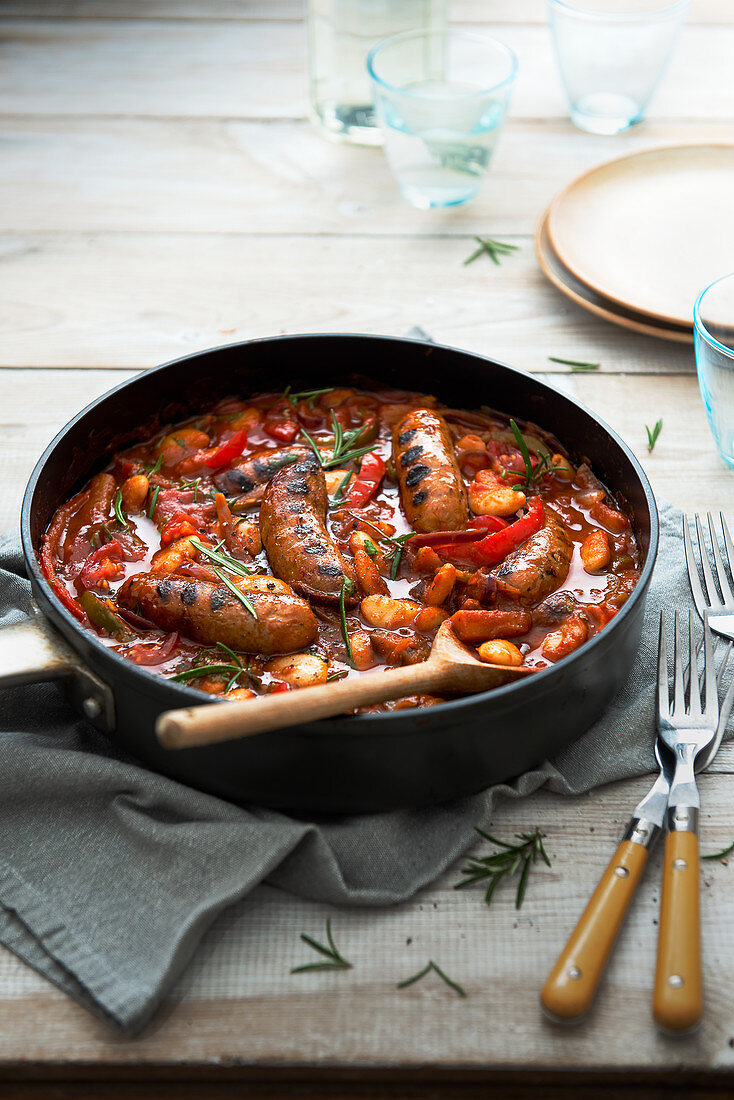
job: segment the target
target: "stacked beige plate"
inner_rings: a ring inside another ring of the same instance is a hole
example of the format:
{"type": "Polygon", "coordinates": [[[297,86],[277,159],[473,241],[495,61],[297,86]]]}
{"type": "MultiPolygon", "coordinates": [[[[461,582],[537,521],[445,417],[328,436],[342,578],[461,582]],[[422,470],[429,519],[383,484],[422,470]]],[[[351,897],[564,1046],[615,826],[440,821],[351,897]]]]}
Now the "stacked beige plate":
{"type": "Polygon", "coordinates": [[[610,161],[580,176],[559,194],[542,217],[536,232],[536,249],[540,265],[550,281],[570,299],[599,316],[633,330],[675,341],[693,342],[692,306],[701,290],[718,277],[734,270],[734,145],[692,144],[652,149],[610,161]]]}

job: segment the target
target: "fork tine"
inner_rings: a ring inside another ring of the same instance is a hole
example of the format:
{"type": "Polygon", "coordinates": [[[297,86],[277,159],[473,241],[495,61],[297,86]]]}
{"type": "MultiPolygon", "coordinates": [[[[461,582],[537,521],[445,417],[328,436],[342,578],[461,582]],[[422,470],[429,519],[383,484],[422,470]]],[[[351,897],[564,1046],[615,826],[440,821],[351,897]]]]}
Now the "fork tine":
{"type": "MultiPolygon", "coordinates": [[[[701,686],[698,668],[698,649],[694,632],[692,611],[688,611],[688,638],[689,660],[689,715],[696,717],[701,717],[701,686]]],[[[704,650],[704,677],[706,670],[706,655],[704,650]]]]}
{"type": "Polygon", "coordinates": [[[684,515],[683,522],[683,531],[685,555],[692,595],[698,613],[702,618],[707,602],[702,587],[691,540],[688,519],[684,515]]]}
{"type": "Polygon", "coordinates": [[[660,615],[659,634],[657,690],[658,694],[658,712],[661,717],[670,717],[670,711],[668,676],[668,658],[665,631],[665,615],[662,611],[660,615]]]}
{"type": "Polygon", "coordinates": [[[708,621],[708,612],[704,616],[704,664],[703,679],[704,701],[704,713],[708,718],[719,712],[718,693],[718,678],[715,671],[714,660],[714,650],[711,632],[708,621]]]}
{"type": "Polygon", "coordinates": [[[734,579],[734,545],[724,515],[720,511],[719,518],[722,530],[727,561],[731,575],[734,579]]]}
{"type": "Polygon", "coordinates": [[[677,717],[685,714],[685,686],[683,665],[680,614],[676,611],[674,615],[674,697],[672,714],[677,717]]]}
{"type": "MultiPolygon", "coordinates": [[[[719,546],[719,539],[714,530],[713,517],[709,512],[707,517],[715,566],[720,590],[725,603],[734,603],[734,594],[730,586],[722,558],[719,546]]],[[[720,518],[723,525],[723,516],[720,512],[720,518]]],[[[731,558],[728,563],[731,565],[731,558]]]]}
{"type": "Polygon", "coordinates": [[[709,561],[709,557],[699,516],[697,513],[695,517],[701,560],[701,564],[708,596],[708,605],[720,607],[723,606],[722,601],[717,590],[709,561]]]}

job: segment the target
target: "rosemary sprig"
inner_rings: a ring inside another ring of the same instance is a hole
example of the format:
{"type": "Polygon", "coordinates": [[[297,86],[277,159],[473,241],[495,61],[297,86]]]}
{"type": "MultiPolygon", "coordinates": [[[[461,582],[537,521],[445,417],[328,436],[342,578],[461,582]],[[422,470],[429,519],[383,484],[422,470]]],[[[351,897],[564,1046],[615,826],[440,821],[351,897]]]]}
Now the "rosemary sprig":
{"type": "Polygon", "coordinates": [[[466,992],[460,984],[448,976],[433,960],[429,960],[428,964],[423,968],[412,976],[397,983],[396,988],[401,989],[406,987],[420,980],[431,971],[437,973],[442,980],[458,994],[463,997],[467,996],[466,992]]]}
{"type": "Polygon", "coordinates": [[[334,494],[329,503],[329,508],[335,508],[343,501],[344,491],[351,478],[351,472],[347,472],[339,484],[334,494]]]}
{"type": "Polygon", "coordinates": [[[351,594],[354,588],[353,583],[344,575],[343,583],[339,599],[339,607],[341,627],[342,634],[346,648],[350,663],[354,666],[354,658],[347,626],[345,598],[347,594],[351,594]]]}
{"type": "Polygon", "coordinates": [[[326,682],[331,682],[340,680],[348,676],[348,672],[346,669],[342,669],[329,673],[326,678],[326,682]]]}
{"type": "Polygon", "coordinates": [[[329,387],[318,389],[296,392],[291,392],[291,388],[289,384],[286,388],[283,395],[294,408],[299,401],[306,399],[308,401],[309,407],[313,408],[315,398],[323,394],[331,392],[334,387],[329,387]]]}
{"type": "Polygon", "coordinates": [[[184,479],[181,484],[183,488],[189,489],[193,488],[194,492],[194,498],[193,503],[197,503],[198,493],[202,478],[200,477],[190,481],[184,479]]]}
{"type": "Polygon", "coordinates": [[[154,490],[151,498],[151,502],[147,514],[149,519],[152,519],[160,489],[160,486],[156,486],[154,490]]]}
{"type": "Polygon", "coordinates": [[[239,670],[232,677],[225,688],[225,692],[228,692],[242,674],[246,675],[251,682],[257,683],[256,677],[252,674],[249,664],[243,665],[241,658],[234,650],[221,641],[217,641],[216,646],[231,657],[234,664],[239,670]]]}
{"type": "Polygon", "coordinates": [[[203,554],[219,567],[239,576],[244,577],[252,576],[252,572],[237,559],[225,553],[222,553],[219,547],[215,548],[207,547],[197,536],[192,536],[189,543],[198,551],[203,554]]]}
{"type": "Polygon", "coordinates": [[[518,910],[523,902],[530,870],[540,857],[550,868],[551,864],[542,842],[544,835],[537,827],[532,833],[514,834],[521,843],[513,844],[502,841],[476,827],[477,832],[486,840],[499,847],[500,851],[482,858],[468,857],[467,866],[463,868],[461,873],[467,877],[455,884],[455,890],[473,885],[482,880],[490,879],[485,895],[485,903],[489,905],[495,890],[503,877],[515,875],[520,870],[520,876],[516,895],[515,906],[518,910]]]}
{"type": "Polygon", "coordinates": [[[723,859],[734,851],[734,841],[729,846],[720,851],[706,854],[701,856],[702,859],[710,860],[719,859],[723,859]]]}
{"type": "MultiPolygon", "coordinates": [[[[391,564],[390,575],[391,580],[396,579],[401,559],[407,542],[414,537],[414,532],[409,532],[399,536],[391,536],[384,533],[375,525],[363,517],[348,510],[348,515],[371,528],[378,537],[378,541],[388,544],[392,549],[385,557],[385,561],[391,564]]],[[[376,549],[373,543],[371,551],[366,544],[365,551],[373,558],[376,554],[376,549]]]]}
{"type": "Polygon", "coordinates": [[[522,456],[525,468],[525,482],[511,486],[515,490],[527,490],[538,487],[543,477],[554,472],[562,467],[551,465],[551,460],[548,454],[539,455],[537,464],[534,468],[528,448],[524,438],[516,422],[511,417],[509,422],[522,456]]]}
{"type": "Polygon", "coordinates": [[[160,470],[162,466],[163,460],[163,456],[161,453],[154,464],[143,465],[148,477],[157,474],[160,470]]]}
{"type": "Polygon", "coordinates": [[[119,488],[113,502],[113,508],[115,516],[122,527],[128,527],[128,520],[122,508],[122,492],[119,488]]]}
{"type": "Polygon", "coordinates": [[[645,425],[648,441],[648,452],[652,452],[654,448],[663,426],[663,421],[661,417],[651,430],[649,426],[645,425]]]}
{"type": "Polygon", "coordinates": [[[183,682],[200,677],[211,675],[230,675],[235,674],[228,685],[227,690],[236,679],[245,671],[241,665],[239,667],[235,664],[220,662],[214,662],[204,665],[199,665],[175,674],[169,678],[174,680],[183,682]]]}
{"type": "Polygon", "coordinates": [[[254,605],[247,595],[241,592],[223,572],[215,566],[212,566],[212,570],[218,578],[246,608],[253,617],[257,619],[257,612],[254,605]]]}
{"type": "Polygon", "coordinates": [[[312,971],[342,969],[352,969],[352,964],[342,956],[335,944],[331,929],[331,919],[327,917],[326,926],[326,934],[328,946],[321,943],[305,933],[301,933],[300,939],[328,961],[305,964],[291,969],[290,974],[312,971]]]}
{"type": "Polygon", "coordinates": [[[312,437],[303,428],[301,431],[311,447],[322,469],[326,470],[357,459],[372,450],[372,444],[364,447],[353,447],[366,426],[363,425],[345,432],[332,409],[331,413],[332,427],[334,438],[332,456],[329,460],[324,458],[312,437]]]}
{"type": "Polygon", "coordinates": [[[500,265],[501,261],[501,257],[508,255],[515,251],[519,250],[519,246],[514,245],[489,238],[483,238],[478,236],[474,236],[474,240],[477,242],[479,247],[468,257],[463,262],[463,266],[470,264],[485,253],[496,265],[500,265]]]}
{"type": "Polygon", "coordinates": [[[601,365],[599,362],[592,362],[576,360],[553,356],[548,356],[548,360],[552,362],[571,366],[573,372],[593,371],[599,369],[601,365]]]}

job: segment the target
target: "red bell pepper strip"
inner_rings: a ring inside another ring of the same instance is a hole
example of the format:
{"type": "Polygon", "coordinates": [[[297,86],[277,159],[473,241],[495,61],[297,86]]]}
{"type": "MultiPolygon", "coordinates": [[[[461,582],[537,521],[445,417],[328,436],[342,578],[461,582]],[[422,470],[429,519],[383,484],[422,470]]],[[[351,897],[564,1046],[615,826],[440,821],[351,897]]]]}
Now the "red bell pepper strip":
{"type": "Polygon", "coordinates": [[[510,553],[543,527],[545,515],[541,496],[536,496],[529,499],[527,512],[513,523],[478,540],[467,546],[455,546],[451,544],[435,547],[437,553],[442,556],[460,560],[480,567],[498,564],[510,553]]]}
{"type": "Polygon", "coordinates": [[[499,517],[491,516],[476,516],[470,522],[470,526],[464,530],[448,530],[414,535],[410,541],[411,547],[432,546],[438,546],[468,542],[477,542],[481,537],[482,532],[502,530],[508,526],[508,522],[499,517]]]}
{"type": "Polygon", "coordinates": [[[246,430],[240,429],[234,433],[231,437],[215,449],[204,458],[204,465],[214,469],[219,469],[229,464],[235,459],[241,456],[247,445],[248,438],[246,430]]]}
{"type": "Polygon", "coordinates": [[[359,472],[349,492],[349,502],[356,507],[362,507],[375,495],[386,472],[385,462],[374,451],[362,456],[359,472]]]}

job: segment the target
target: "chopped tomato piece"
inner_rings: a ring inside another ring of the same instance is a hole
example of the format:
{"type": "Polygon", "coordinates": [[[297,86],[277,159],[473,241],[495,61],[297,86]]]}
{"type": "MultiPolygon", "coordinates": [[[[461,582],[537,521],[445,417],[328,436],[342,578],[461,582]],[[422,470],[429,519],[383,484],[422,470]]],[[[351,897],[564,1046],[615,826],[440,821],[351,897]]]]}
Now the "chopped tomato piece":
{"type": "Polygon", "coordinates": [[[204,464],[211,468],[218,469],[230,464],[236,458],[240,457],[247,446],[248,439],[246,430],[240,429],[234,433],[231,437],[219,446],[213,449],[204,460],[204,464]]]}
{"type": "Polygon", "coordinates": [[[181,538],[198,535],[199,529],[197,521],[192,517],[183,512],[179,512],[170,518],[161,531],[161,546],[165,547],[181,538]]]}
{"type": "Polygon", "coordinates": [[[147,643],[141,642],[121,650],[121,655],[139,665],[150,666],[160,664],[169,658],[178,641],[178,635],[175,631],[159,642],[147,643]]]}

